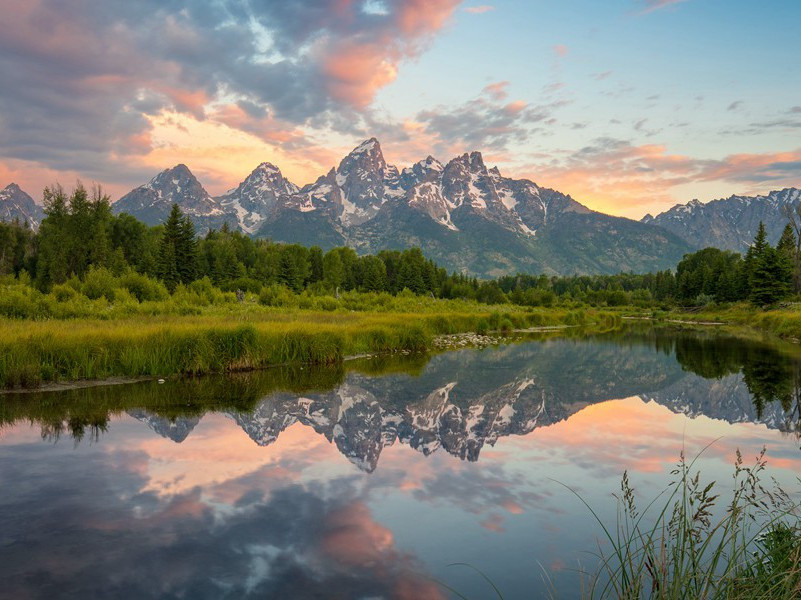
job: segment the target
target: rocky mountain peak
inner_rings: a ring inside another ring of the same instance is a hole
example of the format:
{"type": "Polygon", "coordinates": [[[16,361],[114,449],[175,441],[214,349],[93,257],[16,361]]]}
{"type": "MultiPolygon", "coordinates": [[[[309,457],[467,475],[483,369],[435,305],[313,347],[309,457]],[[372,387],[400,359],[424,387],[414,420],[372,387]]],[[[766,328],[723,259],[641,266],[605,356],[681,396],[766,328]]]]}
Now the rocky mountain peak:
{"type": "Polygon", "coordinates": [[[45,215],[42,207],[35,203],[32,197],[25,192],[15,183],[11,183],[0,191],[0,221],[6,221],[11,222],[16,220],[22,223],[27,222],[33,229],[37,229],[45,215]]]}
{"type": "Polygon", "coordinates": [[[224,222],[237,223],[236,215],[226,215],[219,202],[212,198],[185,164],[179,164],[159,173],[147,183],[133,190],[121,198],[112,205],[113,212],[118,213],[126,212],[135,216],[149,225],[156,225],[166,220],[173,204],[177,204],[194,222],[199,233],[203,234],[211,228],[220,228],[224,222]]]}
{"type": "Polygon", "coordinates": [[[347,176],[353,171],[358,170],[364,172],[371,172],[380,173],[382,178],[387,167],[379,142],[376,138],[371,138],[360,144],[349,153],[340,163],[336,171],[339,176],[347,176]]]}

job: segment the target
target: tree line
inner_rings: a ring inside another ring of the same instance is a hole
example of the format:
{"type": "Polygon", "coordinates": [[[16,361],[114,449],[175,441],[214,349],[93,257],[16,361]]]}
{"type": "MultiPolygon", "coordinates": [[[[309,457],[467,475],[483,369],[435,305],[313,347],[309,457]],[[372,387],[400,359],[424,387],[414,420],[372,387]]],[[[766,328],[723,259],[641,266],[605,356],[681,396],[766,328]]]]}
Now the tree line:
{"type": "Polygon", "coordinates": [[[43,292],[72,278],[82,279],[92,270],[105,269],[114,274],[135,273],[159,280],[171,291],[204,277],[223,291],[261,292],[267,286],[282,286],[295,293],[337,294],[346,291],[399,293],[404,290],[440,298],[465,298],[487,303],[513,302],[520,305],[543,306],[571,302],[600,306],[651,305],[664,302],[691,305],[748,300],[760,306],[773,304],[801,291],[801,243],[790,221],[775,248],[769,244],[763,223],[745,255],[709,247],[684,256],[675,269],[643,274],[553,276],[522,274],[486,281],[456,273],[449,274],[416,248],[382,251],[372,255],[358,255],[348,246],[328,250],[251,238],[226,226],[198,238],[192,221],[174,204],[166,223],[151,228],[128,214],[112,215],[109,198],[97,187],[89,191],[79,184],[70,194],[59,186],[44,189],[45,216],[37,233],[21,223],[0,223],[0,275],[22,275],[43,292]]]}
{"type": "Polygon", "coordinates": [[[206,277],[216,286],[226,291],[259,292],[264,286],[281,285],[294,292],[306,290],[335,293],[350,290],[397,293],[405,289],[417,294],[428,294],[440,297],[481,296],[490,283],[460,275],[450,275],[433,261],[425,258],[418,247],[402,251],[386,250],[374,255],[359,256],[352,248],[342,247],[324,252],[319,246],[307,247],[251,238],[225,226],[198,239],[192,220],[175,204],[164,225],[149,227],[128,214],[112,215],[109,198],[97,188],[90,191],[79,185],[69,194],[58,185],[44,190],[45,216],[37,233],[21,223],[0,223],[0,275],[25,273],[36,287],[45,292],[73,277],[84,278],[91,269],[106,269],[117,275],[131,270],[162,281],[172,293],[180,283],[185,285],[206,277]]]}

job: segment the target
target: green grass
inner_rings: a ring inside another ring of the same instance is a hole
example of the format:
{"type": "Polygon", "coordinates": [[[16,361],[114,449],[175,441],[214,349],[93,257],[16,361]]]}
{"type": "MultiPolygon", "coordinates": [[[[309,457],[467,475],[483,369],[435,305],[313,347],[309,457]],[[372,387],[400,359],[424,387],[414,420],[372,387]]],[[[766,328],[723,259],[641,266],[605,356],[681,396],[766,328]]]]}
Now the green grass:
{"type": "Polygon", "coordinates": [[[587,598],[638,600],[643,599],[674,599],[743,600],[757,598],[782,600],[801,597],[801,504],[774,483],[772,487],[765,487],[761,482],[766,463],[763,450],[752,466],[746,466],[739,452],[735,463],[734,484],[730,498],[719,495],[717,483],[702,484],[699,473],[693,474],[694,462],[686,462],[683,455],[673,473],[676,478],[666,491],[651,502],[640,512],[627,473],[623,477],[618,502],[618,518],[615,524],[604,523],[586,501],[582,501],[595,517],[603,532],[597,555],[601,567],[588,577],[585,587],[587,598]]]}
{"type": "Polygon", "coordinates": [[[473,331],[484,321],[493,330],[560,324],[614,326],[620,318],[598,311],[528,310],[507,306],[495,307],[471,303],[414,297],[395,299],[396,305],[403,312],[352,311],[346,310],[320,311],[291,308],[270,308],[248,303],[206,307],[200,315],[162,315],[129,317],[46,320],[0,319],[0,388],[31,388],[49,382],[122,377],[187,375],[252,370],[282,364],[332,364],[352,355],[429,350],[435,335],[473,331]]]}

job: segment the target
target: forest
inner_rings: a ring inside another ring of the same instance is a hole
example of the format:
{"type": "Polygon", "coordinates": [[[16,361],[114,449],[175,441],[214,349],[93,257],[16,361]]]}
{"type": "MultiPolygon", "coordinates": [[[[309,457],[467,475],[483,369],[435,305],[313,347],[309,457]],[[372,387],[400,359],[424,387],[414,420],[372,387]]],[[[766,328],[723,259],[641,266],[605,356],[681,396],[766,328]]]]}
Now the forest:
{"type": "Polygon", "coordinates": [[[127,214],[113,215],[108,197],[98,188],[88,190],[80,185],[68,193],[58,185],[44,190],[45,219],[36,233],[23,223],[0,223],[0,274],[5,290],[0,296],[0,315],[10,317],[53,316],[32,314],[36,293],[64,303],[80,296],[93,300],[144,302],[161,300],[191,292],[204,294],[212,301],[221,294],[234,294],[240,299],[250,293],[267,306],[294,305],[299,297],[338,297],[345,293],[411,294],[436,298],[468,300],[486,304],[510,303],[527,307],[563,305],[604,307],[633,306],[648,307],[701,306],[749,300],[755,306],[769,306],[796,296],[801,289],[799,240],[789,222],[775,248],[768,243],[763,224],[745,256],[709,247],[684,256],[673,271],[639,274],[557,276],[546,274],[521,274],[482,281],[463,274],[446,272],[416,248],[380,251],[377,255],[359,255],[351,248],[322,249],[253,238],[225,228],[197,237],[191,220],[175,204],[165,224],[151,228],[127,214]]]}

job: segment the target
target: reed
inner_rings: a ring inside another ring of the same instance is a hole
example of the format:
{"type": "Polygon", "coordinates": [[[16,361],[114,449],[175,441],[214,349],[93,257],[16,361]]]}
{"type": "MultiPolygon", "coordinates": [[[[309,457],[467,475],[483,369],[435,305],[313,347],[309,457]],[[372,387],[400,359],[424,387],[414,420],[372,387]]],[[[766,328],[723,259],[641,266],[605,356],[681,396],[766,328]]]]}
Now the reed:
{"type": "Polygon", "coordinates": [[[587,576],[584,587],[586,598],[645,599],[788,599],[801,597],[801,505],[774,481],[770,488],[760,483],[766,465],[764,448],[752,465],[746,466],[738,450],[735,464],[733,490],[728,500],[716,492],[716,483],[703,484],[697,472],[693,475],[694,461],[687,462],[683,455],[673,472],[675,479],[666,491],[640,511],[627,475],[623,475],[618,503],[618,518],[615,524],[604,523],[586,501],[581,499],[596,519],[603,533],[597,556],[601,565],[597,571],[587,576]]]}
{"type": "MultiPolygon", "coordinates": [[[[258,306],[211,307],[199,315],[162,315],[127,317],[36,320],[0,319],[0,388],[32,388],[48,382],[140,376],[161,377],[177,374],[201,374],[251,370],[282,364],[328,364],[340,362],[347,356],[405,351],[424,351],[432,347],[433,337],[439,334],[475,331],[483,319],[492,329],[521,328],[544,324],[552,325],[577,323],[576,311],[542,310],[537,311],[415,299],[407,312],[314,311],[295,309],[269,309],[258,306]]],[[[619,319],[594,311],[581,316],[580,323],[619,324],[619,319]]]]}

